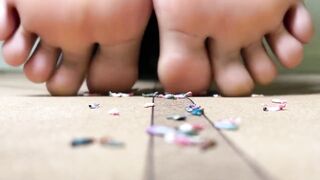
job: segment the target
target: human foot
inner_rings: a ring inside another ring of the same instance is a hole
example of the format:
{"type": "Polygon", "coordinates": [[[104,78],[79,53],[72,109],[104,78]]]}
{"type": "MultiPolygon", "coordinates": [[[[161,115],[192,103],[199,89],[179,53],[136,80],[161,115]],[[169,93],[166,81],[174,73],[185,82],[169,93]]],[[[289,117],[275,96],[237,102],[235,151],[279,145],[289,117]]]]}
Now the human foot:
{"type": "Polygon", "coordinates": [[[156,13],[158,18],[160,33],[161,48],[158,72],[160,80],[167,91],[175,93],[181,92],[192,91],[195,93],[200,93],[207,90],[213,79],[222,94],[229,96],[238,96],[245,95],[251,92],[254,86],[254,82],[261,84],[268,84],[273,80],[277,73],[276,68],[266,51],[262,42],[264,37],[284,67],[292,68],[298,65],[302,59],[303,55],[303,44],[309,42],[313,33],[313,29],[310,16],[303,3],[298,0],[277,1],[279,0],[266,1],[246,0],[242,1],[234,0],[229,1],[221,0],[192,0],[188,1],[182,0],[153,0],[156,13]]]}
{"type": "Polygon", "coordinates": [[[138,56],[140,47],[140,43],[152,9],[152,5],[150,0],[99,0],[95,1],[85,0],[70,1],[56,0],[48,0],[44,1],[34,0],[0,0],[0,40],[4,40],[3,51],[3,55],[7,63],[14,66],[18,66],[24,64],[24,71],[27,77],[32,81],[38,83],[46,82],[49,92],[54,95],[75,95],[78,91],[85,78],[87,77],[87,84],[90,91],[101,93],[109,90],[114,91],[129,91],[137,78],[138,70],[138,56]],[[28,58],[31,50],[38,37],[41,39],[36,51],[28,58]]]}

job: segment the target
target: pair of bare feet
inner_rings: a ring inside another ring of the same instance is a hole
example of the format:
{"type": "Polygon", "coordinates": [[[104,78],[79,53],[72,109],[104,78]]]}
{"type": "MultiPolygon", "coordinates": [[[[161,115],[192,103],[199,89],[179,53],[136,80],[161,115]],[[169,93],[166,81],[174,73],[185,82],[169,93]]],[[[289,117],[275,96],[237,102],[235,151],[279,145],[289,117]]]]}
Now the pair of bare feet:
{"type": "Polygon", "coordinates": [[[138,77],[138,60],[141,41],[147,24],[153,9],[155,10],[159,24],[161,48],[158,70],[160,80],[166,91],[174,93],[190,91],[199,93],[207,90],[213,81],[224,95],[231,96],[245,95],[251,92],[255,83],[268,84],[274,79],[277,73],[275,65],[268,55],[262,42],[264,38],[280,61],[286,68],[293,68],[299,64],[303,56],[303,44],[308,42],[313,34],[312,22],[309,14],[300,0],[271,0],[267,1],[247,0],[240,1],[236,0],[152,0],[79,0],[75,1],[55,0],[0,0],[0,40],[4,40],[3,55],[7,63],[14,66],[24,65],[25,75],[32,81],[38,83],[46,82],[49,92],[53,95],[76,95],[85,78],[90,91],[99,93],[109,91],[129,91],[138,77]],[[39,36],[40,42],[33,54],[29,57],[30,51],[39,36]]]}

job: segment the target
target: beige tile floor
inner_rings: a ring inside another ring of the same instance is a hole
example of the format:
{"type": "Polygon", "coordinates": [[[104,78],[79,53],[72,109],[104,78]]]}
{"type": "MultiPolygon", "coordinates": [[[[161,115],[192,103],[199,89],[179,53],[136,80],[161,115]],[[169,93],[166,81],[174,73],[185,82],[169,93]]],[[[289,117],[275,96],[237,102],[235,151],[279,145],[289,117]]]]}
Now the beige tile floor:
{"type": "MultiPolygon", "coordinates": [[[[282,76],[271,86],[263,89],[259,88],[255,91],[268,96],[255,98],[228,98],[196,97],[192,98],[195,102],[204,107],[207,117],[212,120],[233,116],[241,117],[243,121],[239,130],[235,132],[218,132],[203,118],[191,120],[204,123],[207,128],[205,134],[219,142],[216,148],[204,153],[192,148],[183,149],[163,143],[160,139],[151,139],[146,135],[145,130],[151,122],[152,109],[144,109],[143,105],[152,99],[139,97],[123,98],[97,97],[49,97],[43,85],[30,84],[21,74],[0,74],[0,179],[117,179],[162,179],[248,179],[315,180],[320,179],[320,133],[319,112],[320,102],[320,75],[292,75],[282,76]],[[126,143],[126,147],[122,149],[103,148],[98,145],[76,149],[72,149],[69,144],[73,137],[90,136],[99,137],[105,135],[110,135],[126,143]],[[268,102],[275,97],[286,98],[289,102],[288,108],[285,112],[267,113],[261,110],[261,104],[268,102]],[[115,117],[108,115],[107,111],[113,107],[118,107],[121,111],[121,116],[115,117]],[[101,103],[102,108],[94,111],[90,110],[87,105],[94,102],[101,103]]],[[[154,123],[172,125],[163,119],[168,114],[182,110],[187,101],[169,101],[157,100],[154,112],[154,123]]],[[[156,83],[149,82],[139,82],[136,87],[153,89],[156,83]]]]}

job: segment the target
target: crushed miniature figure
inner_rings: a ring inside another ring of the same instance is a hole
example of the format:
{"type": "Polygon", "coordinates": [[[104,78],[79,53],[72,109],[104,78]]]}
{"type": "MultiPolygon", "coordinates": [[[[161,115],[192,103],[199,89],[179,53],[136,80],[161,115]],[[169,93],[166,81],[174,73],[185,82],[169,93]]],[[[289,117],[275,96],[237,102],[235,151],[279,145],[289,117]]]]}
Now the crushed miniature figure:
{"type": "Polygon", "coordinates": [[[158,77],[166,92],[175,93],[184,93],[190,91],[196,95],[208,90],[212,83],[215,83],[220,93],[226,96],[236,96],[249,95],[256,84],[268,85],[277,75],[277,70],[275,64],[265,49],[267,43],[282,65],[287,68],[294,68],[303,60],[303,45],[311,40],[313,33],[313,25],[311,17],[302,0],[271,0],[267,1],[245,0],[241,1],[235,0],[129,0],[76,0],[72,1],[56,0],[0,0],[0,41],[4,41],[3,48],[3,55],[7,64],[14,66],[24,65],[24,74],[31,81],[37,83],[45,83],[49,92],[55,96],[77,95],[82,84],[85,80],[90,93],[121,92],[129,92],[138,78],[138,66],[141,43],[149,20],[153,10],[157,18],[160,36],[160,56],[158,62],[158,77]],[[35,44],[36,48],[32,51],[35,44]]]}

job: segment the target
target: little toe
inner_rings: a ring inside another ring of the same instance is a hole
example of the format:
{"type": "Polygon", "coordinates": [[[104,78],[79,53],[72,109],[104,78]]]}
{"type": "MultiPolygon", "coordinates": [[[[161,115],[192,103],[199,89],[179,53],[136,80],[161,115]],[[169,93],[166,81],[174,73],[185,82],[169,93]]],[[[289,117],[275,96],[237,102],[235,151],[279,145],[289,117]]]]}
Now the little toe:
{"type": "Polygon", "coordinates": [[[57,48],[53,47],[42,41],[41,41],[37,48],[30,59],[28,61],[24,66],[24,71],[29,80],[36,83],[42,83],[48,81],[55,69],[57,61],[58,61],[59,54],[59,50],[57,48]]]}
{"type": "Polygon", "coordinates": [[[265,85],[271,83],[274,78],[276,77],[277,73],[276,67],[272,60],[267,53],[262,43],[260,42],[252,45],[244,49],[242,54],[247,68],[249,71],[253,79],[258,83],[262,85],[265,85]]]}
{"type": "Polygon", "coordinates": [[[87,84],[90,92],[100,93],[104,93],[110,91],[125,92],[129,92],[136,81],[138,77],[138,62],[139,54],[141,39],[138,39],[114,45],[100,45],[91,63],[87,79],[87,84]]]}
{"type": "Polygon", "coordinates": [[[14,9],[8,5],[7,1],[1,0],[0,3],[0,41],[3,40],[7,40],[14,32],[15,31],[18,24],[17,20],[18,18],[18,16],[14,9]]]}
{"type": "Polygon", "coordinates": [[[207,53],[205,45],[205,37],[202,37],[172,30],[167,30],[163,29],[160,29],[161,37],[161,46],[160,57],[158,65],[158,73],[160,81],[166,91],[172,93],[182,93],[186,92],[191,91],[195,94],[201,94],[207,91],[210,86],[211,82],[211,73],[210,62],[207,53]]]}
{"type": "Polygon", "coordinates": [[[75,49],[71,50],[62,49],[61,61],[57,68],[47,83],[47,88],[50,93],[55,96],[69,96],[76,95],[82,84],[84,80],[91,54],[91,47],[80,47],[75,49]]]}
{"type": "Polygon", "coordinates": [[[282,26],[277,30],[268,35],[267,36],[267,40],[271,48],[282,64],[287,68],[293,68],[299,65],[301,62],[303,58],[303,46],[301,42],[294,37],[286,30],[284,26],[282,26]]]}
{"type": "Polygon", "coordinates": [[[16,66],[22,65],[27,60],[35,42],[37,37],[36,35],[32,33],[27,31],[21,26],[20,26],[16,32],[9,39],[5,41],[2,48],[3,52],[3,56],[5,60],[9,65],[16,66]]]}
{"type": "Polygon", "coordinates": [[[232,50],[222,45],[219,46],[214,44],[212,41],[210,45],[210,50],[212,65],[212,70],[215,81],[219,90],[223,95],[230,96],[241,96],[248,95],[252,91],[254,86],[254,82],[242,61],[242,58],[240,53],[240,48],[236,48],[239,50],[232,50]]]}
{"type": "Polygon", "coordinates": [[[285,19],[285,23],[288,30],[291,34],[301,42],[304,43],[308,43],[312,38],[314,34],[314,29],[312,19],[310,14],[301,0],[298,4],[291,9],[290,9],[285,19]]]}

